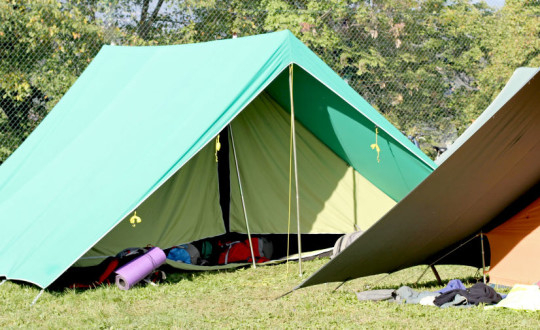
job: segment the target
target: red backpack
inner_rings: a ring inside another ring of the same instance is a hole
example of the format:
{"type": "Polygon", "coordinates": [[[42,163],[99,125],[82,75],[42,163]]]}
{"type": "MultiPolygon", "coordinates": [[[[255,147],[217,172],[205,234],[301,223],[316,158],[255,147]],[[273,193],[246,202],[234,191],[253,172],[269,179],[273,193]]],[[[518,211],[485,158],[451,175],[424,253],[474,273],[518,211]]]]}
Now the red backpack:
{"type": "MultiPolygon", "coordinates": [[[[240,241],[218,242],[218,246],[224,250],[219,254],[218,264],[225,264],[241,262],[252,262],[252,256],[250,247],[249,240],[246,239],[245,241],[240,241]]],[[[261,255],[261,251],[260,247],[261,243],[261,239],[253,237],[251,240],[253,247],[253,253],[255,257],[255,262],[259,263],[271,260],[261,255]]]]}

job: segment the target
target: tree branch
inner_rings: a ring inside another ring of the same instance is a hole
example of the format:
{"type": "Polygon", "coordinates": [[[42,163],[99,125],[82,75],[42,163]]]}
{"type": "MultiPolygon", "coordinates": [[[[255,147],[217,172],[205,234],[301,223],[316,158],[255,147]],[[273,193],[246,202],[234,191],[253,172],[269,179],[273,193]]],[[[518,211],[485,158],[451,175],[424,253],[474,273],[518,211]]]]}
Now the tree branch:
{"type": "Polygon", "coordinates": [[[138,33],[141,38],[146,39],[150,28],[156,19],[161,8],[165,0],[159,0],[156,6],[150,15],[148,15],[150,10],[150,0],[144,0],[142,7],[141,16],[138,29],[138,33]]]}
{"type": "Polygon", "coordinates": [[[148,25],[149,25],[153,24],[158,14],[161,7],[164,2],[164,0],[159,0],[159,1],[154,10],[151,16],[148,21],[148,25]]]}
{"type": "Polygon", "coordinates": [[[141,16],[139,24],[140,27],[146,24],[146,20],[149,9],[149,4],[150,0],[144,0],[142,7],[141,14],[141,16]]]}

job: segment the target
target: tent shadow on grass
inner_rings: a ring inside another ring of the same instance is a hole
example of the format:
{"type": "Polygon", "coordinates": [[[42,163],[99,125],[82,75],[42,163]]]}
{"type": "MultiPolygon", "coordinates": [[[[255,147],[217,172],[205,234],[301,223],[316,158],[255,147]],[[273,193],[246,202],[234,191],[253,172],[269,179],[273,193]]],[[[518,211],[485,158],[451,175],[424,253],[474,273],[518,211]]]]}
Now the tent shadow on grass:
{"type": "Polygon", "coordinates": [[[244,265],[246,266],[241,266],[237,268],[224,269],[220,270],[204,271],[206,272],[196,271],[180,271],[171,267],[170,270],[167,267],[165,271],[167,274],[167,278],[164,283],[172,284],[176,284],[187,280],[191,282],[197,280],[198,278],[214,274],[225,273],[233,273],[240,269],[245,269],[251,267],[251,265],[244,265]]]}

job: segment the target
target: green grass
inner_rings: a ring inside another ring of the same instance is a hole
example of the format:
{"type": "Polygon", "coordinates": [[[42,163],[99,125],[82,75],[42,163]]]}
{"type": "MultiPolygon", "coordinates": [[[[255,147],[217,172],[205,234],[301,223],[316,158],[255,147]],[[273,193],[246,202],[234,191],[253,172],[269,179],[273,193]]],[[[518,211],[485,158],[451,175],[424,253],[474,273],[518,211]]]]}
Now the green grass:
{"type": "MultiPolygon", "coordinates": [[[[509,310],[504,309],[486,310],[482,307],[441,309],[429,306],[399,304],[384,302],[358,302],[354,293],[369,288],[396,288],[402,285],[413,286],[425,267],[415,267],[389,275],[377,275],[348,282],[335,291],[336,283],[326,284],[299,290],[280,299],[276,299],[301,282],[296,263],[291,263],[288,275],[286,264],[230,271],[201,273],[178,273],[168,274],[168,282],[157,286],[138,286],[128,291],[121,291],[114,286],[107,286],[85,291],[66,290],[62,292],[45,291],[34,307],[29,305],[40,290],[32,286],[9,282],[0,285],[0,328],[237,328],[443,328],[540,328],[540,313],[509,310]]],[[[455,278],[472,281],[477,269],[467,267],[443,266],[437,268],[444,281],[455,278]]],[[[423,277],[416,289],[420,291],[439,289],[430,270],[423,277]]],[[[320,259],[302,263],[305,270],[304,278],[322,266],[329,259],[320,259]]]]}

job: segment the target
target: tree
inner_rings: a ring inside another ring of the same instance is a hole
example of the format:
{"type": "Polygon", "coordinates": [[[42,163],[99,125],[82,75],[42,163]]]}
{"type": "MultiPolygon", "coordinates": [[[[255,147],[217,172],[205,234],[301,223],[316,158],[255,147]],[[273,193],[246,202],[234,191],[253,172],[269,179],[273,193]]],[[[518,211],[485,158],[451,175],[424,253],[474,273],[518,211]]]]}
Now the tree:
{"type": "Polygon", "coordinates": [[[73,83],[97,52],[95,45],[99,45],[102,35],[99,28],[89,23],[88,18],[75,8],[52,0],[35,0],[31,1],[10,0],[0,2],[0,109],[3,114],[0,118],[0,139],[2,143],[0,150],[0,163],[22,142],[73,83]]]}
{"type": "Polygon", "coordinates": [[[540,67],[540,2],[532,0],[506,0],[505,6],[486,22],[484,30],[487,37],[482,40],[482,47],[487,50],[483,69],[475,76],[477,83],[478,92],[472,101],[481,105],[468,111],[466,120],[471,123],[480,113],[497,95],[504,86],[516,68],[521,67],[540,67]]]}
{"type": "MultiPolygon", "coordinates": [[[[22,139],[13,134],[23,132],[23,139],[63,94],[90,61],[102,44],[141,45],[175,44],[229,38],[235,33],[243,36],[285,29],[289,29],[315,52],[355,89],[404,133],[421,142],[422,150],[434,157],[432,146],[444,144],[455,139],[490,102],[518,65],[540,66],[540,3],[533,0],[508,0],[500,11],[483,4],[466,0],[216,0],[75,0],[58,2],[54,0],[9,0],[0,3],[0,103],[4,116],[0,117],[1,139],[8,137],[15,147],[22,139]]],[[[2,142],[0,161],[13,149],[2,142]]]]}
{"type": "Polygon", "coordinates": [[[481,69],[486,52],[481,45],[485,36],[481,22],[493,14],[493,10],[483,4],[471,4],[467,1],[430,0],[426,1],[411,0],[389,1],[291,1],[269,0],[267,4],[268,14],[265,25],[269,29],[289,28],[377,109],[407,135],[423,140],[423,150],[434,157],[434,151],[431,147],[455,138],[459,128],[464,127],[465,109],[458,105],[477,92],[474,77],[481,69]]]}

